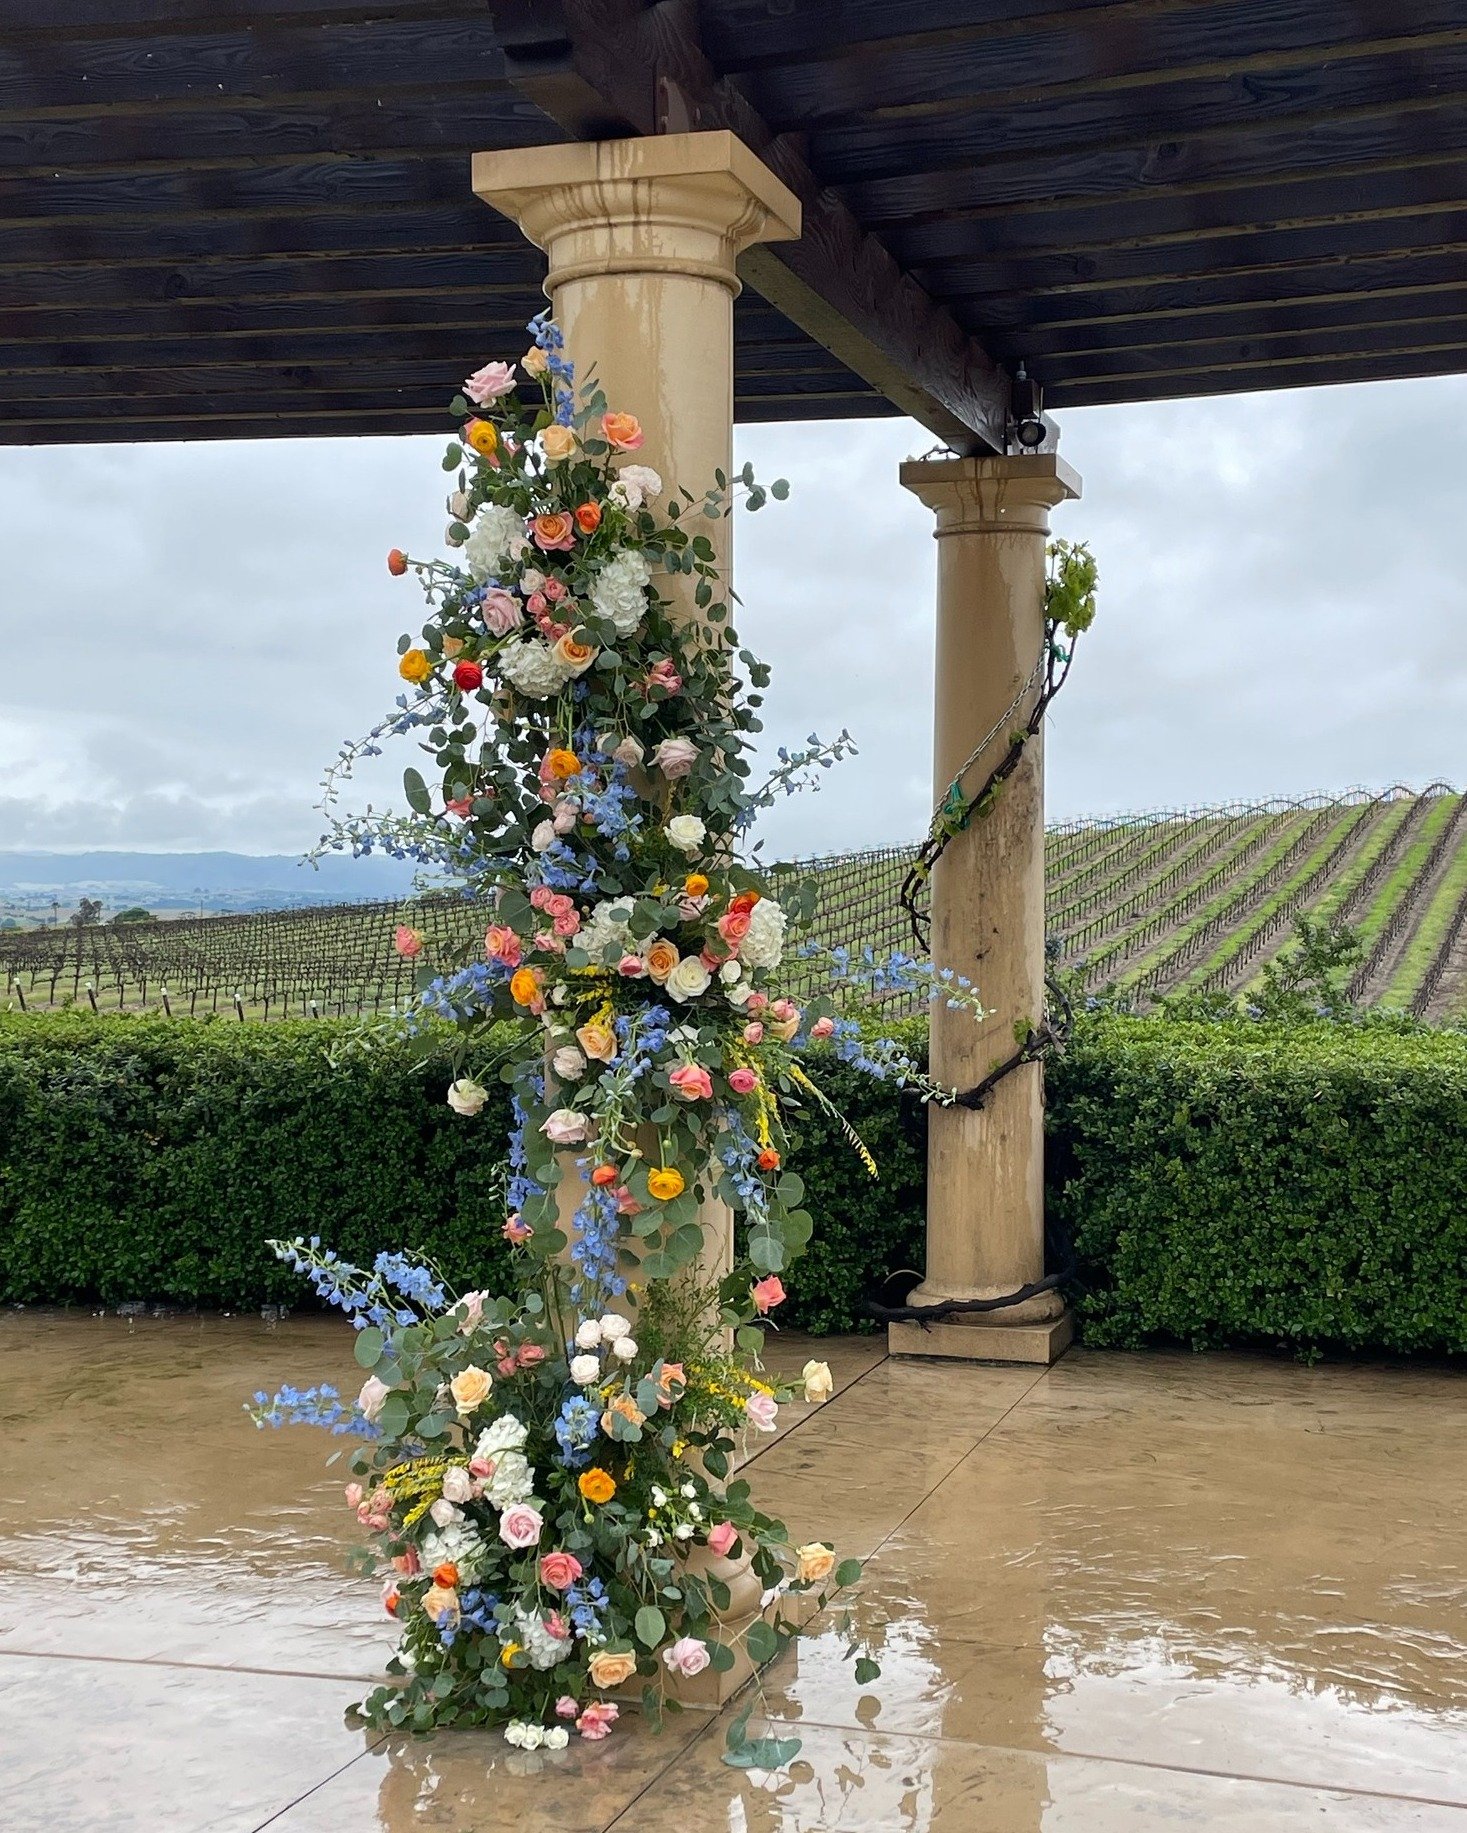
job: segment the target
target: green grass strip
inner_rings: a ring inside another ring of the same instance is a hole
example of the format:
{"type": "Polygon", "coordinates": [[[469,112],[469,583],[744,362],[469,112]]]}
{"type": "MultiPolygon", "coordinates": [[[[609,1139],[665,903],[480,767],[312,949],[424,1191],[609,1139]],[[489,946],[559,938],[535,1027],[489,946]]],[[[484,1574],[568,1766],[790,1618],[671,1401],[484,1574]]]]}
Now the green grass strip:
{"type": "Polygon", "coordinates": [[[1467,888],[1467,831],[1460,836],[1456,852],[1435,892],[1431,898],[1385,992],[1381,1003],[1390,1006],[1406,1006],[1420,985],[1451,922],[1459,902],[1467,888]]]}

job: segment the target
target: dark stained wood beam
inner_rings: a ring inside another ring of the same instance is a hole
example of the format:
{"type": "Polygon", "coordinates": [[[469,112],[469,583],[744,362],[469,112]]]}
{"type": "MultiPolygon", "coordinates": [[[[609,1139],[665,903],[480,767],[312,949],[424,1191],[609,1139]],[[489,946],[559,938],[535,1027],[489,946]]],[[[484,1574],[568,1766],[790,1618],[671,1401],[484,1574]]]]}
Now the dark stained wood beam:
{"type": "Polygon", "coordinates": [[[1301,387],[1312,387],[1457,374],[1467,368],[1467,338],[1430,350],[1399,351],[1373,349],[1347,357],[1329,356],[1309,362],[1289,363],[1269,360],[1239,365],[1224,371],[1188,370],[1118,376],[1089,375],[1051,383],[1051,391],[1061,409],[1170,400],[1301,387]]]}
{"type": "Polygon", "coordinates": [[[662,0],[646,8],[632,0],[504,0],[493,11],[510,81],[573,136],[727,129],[744,141],[801,200],[804,225],[799,241],[747,250],[739,272],[757,292],[895,404],[959,451],[1003,450],[1008,406],[1008,379],[984,349],[865,231],[842,199],[819,181],[795,140],[774,136],[733,84],[718,80],[698,41],[696,9],[684,0],[662,0]]]}
{"type": "Polygon", "coordinates": [[[51,37],[66,37],[83,30],[108,36],[142,34],[155,38],[171,31],[259,25],[263,12],[270,23],[360,22],[364,12],[381,21],[446,17],[473,17],[480,11],[476,0],[373,0],[369,8],[360,0],[271,0],[263,9],[259,0],[43,0],[0,0],[0,30],[7,38],[22,36],[39,42],[51,37]]]}

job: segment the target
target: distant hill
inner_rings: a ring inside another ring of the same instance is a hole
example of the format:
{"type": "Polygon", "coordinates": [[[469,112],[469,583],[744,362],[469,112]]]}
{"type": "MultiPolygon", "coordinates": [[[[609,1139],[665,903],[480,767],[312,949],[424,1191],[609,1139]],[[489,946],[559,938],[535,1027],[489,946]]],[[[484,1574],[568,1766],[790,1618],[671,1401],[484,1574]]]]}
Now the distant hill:
{"type": "Polygon", "coordinates": [[[101,899],[107,912],[138,903],[158,912],[183,910],[242,911],[398,897],[412,889],[413,867],[385,857],[324,859],[315,870],[292,855],[254,855],[224,852],[168,853],[101,851],[74,853],[0,850],[0,912],[48,914],[54,898],[66,913],[84,896],[101,899]]]}

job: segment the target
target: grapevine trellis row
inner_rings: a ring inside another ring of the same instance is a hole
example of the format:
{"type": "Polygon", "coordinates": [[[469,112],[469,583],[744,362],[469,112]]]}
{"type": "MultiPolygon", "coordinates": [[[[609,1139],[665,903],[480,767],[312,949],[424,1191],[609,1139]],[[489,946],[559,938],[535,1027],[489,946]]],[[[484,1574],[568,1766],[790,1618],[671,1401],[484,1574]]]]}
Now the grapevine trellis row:
{"type": "MultiPolygon", "coordinates": [[[[1457,851],[1467,842],[1467,803],[1442,782],[1416,793],[1405,788],[1229,804],[1057,824],[1047,833],[1047,926],[1061,944],[1064,963],[1092,990],[1116,983],[1148,999],[1185,985],[1238,990],[1286,940],[1296,913],[1324,909],[1362,927],[1366,951],[1352,985],[1368,1004],[1389,983],[1457,851]],[[1376,907],[1396,878],[1399,892],[1387,908],[1376,907]]],[[[446,945],[471,937],[482,922],[474,907],[451,895],[129,924],[0,932],[0,991],[12,1009],[72,1005],[103,1011],[148,1009],[170,1016],[258,1019],[336,1017],[382,1012],[412,997],[412,964],[391,949],[394,928],[407,921],[446,945]]],[[[912,851],[886,846],[776,868],[775,878],[813,873],[817,892],[813,934],[826,943],[842,933],[880,957],[910,944],[899,893],[912,851]]],[[[1414,1010],[1440,1016],[1460,1005],[1467,986],[1453,989],[1464,917],[1457,913],[1408,998],[1414,1010]]],[[[889,1002],[897,1013],[918,1009],[911,995],[889,1002]]]]}

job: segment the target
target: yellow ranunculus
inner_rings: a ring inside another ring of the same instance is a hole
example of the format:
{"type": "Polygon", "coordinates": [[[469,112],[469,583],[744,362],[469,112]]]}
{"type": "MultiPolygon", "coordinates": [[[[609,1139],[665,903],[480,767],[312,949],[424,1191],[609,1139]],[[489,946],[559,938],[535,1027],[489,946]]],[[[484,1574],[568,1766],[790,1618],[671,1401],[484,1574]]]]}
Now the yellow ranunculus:
{"type": "Polygon", "coordinates": [[[426,680],[432,672],[432,662],[427,652],[416,648],[410,648],[401,656],[398,666],[398,672],[403,679],[411,683],[419,684],[426,680]]]}
{"type": "Polygon", "coordinates": [[[501,1653],[500,1659],[503,1666],[507,1668],[511,1666],[514,1656],[522,1652],[522,1645],[512,1642],[505,1645],[501,1653]]]}
{"type": "Polygon", "coordinates": [[[657,1167],[648,1172],[648,1188],[651,1195],[659,1201],[670,1201],[682,1194],[685,1188],[685,1180],[676,1167],[657,1167]]]}
{"type": "Polygon", "coordinates": [[[702,873],[693,873],[686,877],[684,885],[684,894],[689,897],[700,897],[706,895],[709,890],[709,879],[702,873]]]}
{"type": "Polygon", "coordinates": [[[499,441],[497,431],[491,423],[477,418],[468,421],[462,430],[461,439],[482,457],[492,456],[497,449],[499,441]]]}
{"type": "Polygon", "coordinates": [[[592,1467],[581,1475],[578,1480],[579,1492],[585,1500],[598,1505],[610,1501],[615,1495],[617,1486],[610,1474],[600,1467],[592,1467]]]}

